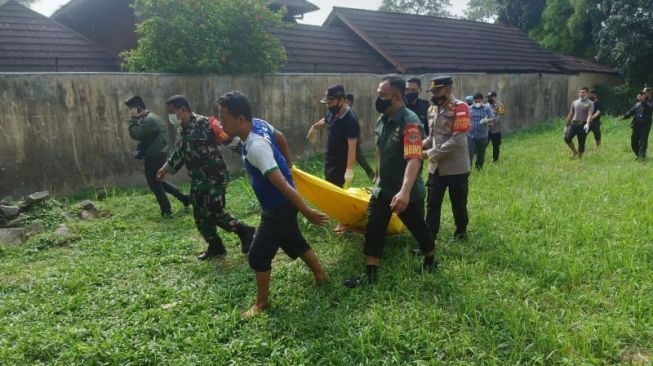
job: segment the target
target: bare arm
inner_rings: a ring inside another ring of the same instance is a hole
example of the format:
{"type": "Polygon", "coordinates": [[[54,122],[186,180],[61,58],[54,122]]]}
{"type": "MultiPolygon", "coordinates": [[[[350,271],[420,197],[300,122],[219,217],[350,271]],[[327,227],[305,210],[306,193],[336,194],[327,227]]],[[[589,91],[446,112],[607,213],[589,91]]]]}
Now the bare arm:
{"type": "Polygon", "coordinates": [[[356,158],[357,145],[358,139],[348,139],[348,148],[347,165],[347,169],[353,169],[355,164],[356,158]]]}
{"type": "Polygon", "coordinates": [[[574,112],[573,107],[573,102],[572,105],[570,109],[570,111],[566,119],[566,125],[569,126],[571,124],[574,112]]]}
{"type": "Polygon", "coordinates": [[[313,124],[312,127],[313,128],[318,130],[322,129],[326,125],[325,120],[323,117],[322,119],[321,119],[313,124]]]}
{"type": "Polygon", "coordinates": [[[277,168],[266,177],[282,194],[285,198],[286,197],[311,223],[322,226],[328,222],[328,216],[310,208],[299,194],[293,187],[289,185],[285,178],[277,168]]]}
{"type": "Polygon", "coordinates": [[[281,131],[277,130],[275,130],[275,141],[280,150],[280,151],[286,160],[288,167],[292,167],[293,165],[289,145],[285,136],[281,131]]]}
{"type": "Polygon", "coordinates": [[[588,125],[592,122],[593,118],[594,110],[594,105],[592,104],[588,112],[588,116],[586,121],[588,125]]]}

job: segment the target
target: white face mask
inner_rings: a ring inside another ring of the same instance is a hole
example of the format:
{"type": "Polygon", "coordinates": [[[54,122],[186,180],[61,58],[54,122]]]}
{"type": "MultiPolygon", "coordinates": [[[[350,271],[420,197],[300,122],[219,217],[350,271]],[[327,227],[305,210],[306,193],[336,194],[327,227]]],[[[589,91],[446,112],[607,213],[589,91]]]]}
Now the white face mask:
{"type": "Polygon", "coordinates": [[[176,114],[168,114],[168,117],[170,122],[173,126],[178,127],[180,126],[181,122],[177,117],[176,114]]]}
{"type": "Polygon", "coordinates": [[[474,107],[479,108],[483,105],[482,104],[477,102],[475,104],[474,102],[474,107]]]}

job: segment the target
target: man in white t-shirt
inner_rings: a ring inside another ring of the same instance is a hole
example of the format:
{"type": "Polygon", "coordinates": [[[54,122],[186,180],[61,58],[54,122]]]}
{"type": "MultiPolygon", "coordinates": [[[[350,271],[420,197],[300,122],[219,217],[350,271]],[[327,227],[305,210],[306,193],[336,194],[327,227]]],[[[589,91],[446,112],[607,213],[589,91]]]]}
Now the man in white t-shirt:
{"type": "Polygon", "coordinates": [[[252,118],[251,106],[247,97],[239,92],[229,92],[218,99],[218,111],[225,130],[231,136],[238,136],[243,142],[242,155],[245,167],[248,172],[250,182],[262,209],[261,220],[249,253],[250,267],[256,272],[257,292],[256,303],[247,311],[242,314],[243,318],[251,317],[269,308],[269,289],[272,260],[280,247],[292,259],[301,258],[314,274],[316,283],[321,284],[326,280],[326,276],[315,254],[306,241],[300,231],[297,220],[297,212],[300,211],[311,223],[322,226],[328,222],[328,216],[308,207],[294,187],[289,166],[276,141],[274,128],[263,120],[252,118]]]}

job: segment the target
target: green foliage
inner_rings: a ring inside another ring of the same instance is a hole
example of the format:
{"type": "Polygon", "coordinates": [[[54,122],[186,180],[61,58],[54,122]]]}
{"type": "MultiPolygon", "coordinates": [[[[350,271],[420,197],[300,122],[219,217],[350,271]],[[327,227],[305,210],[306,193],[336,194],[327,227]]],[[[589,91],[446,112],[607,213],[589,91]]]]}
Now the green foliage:
{"type": "Polygon", "coordinates": [[[592,59],[596,53],[596,48],[593,43],[593,36],[600,28],[601,18],[598,12],[598,7],[594,1],[584,0],[548,0],[541,17],[541,23],[529,32],[530,37],[536,40],[544,47],[553,51],[592,59]]]}
{"type": "Polygon", "coordinates": [[[379,9],[379,10],[392,12],[412,14],[446,17],[452,17],[452,15],[446,8],[451,6],[450,0],[383,0],[383,2],[379,9]]]}
{"type": "Polygon", "coordinates": [[[653,55],[653,0],[525,0],[498,0],[498,23],[514,25],[529,33],[529,36],[537,41],[544,47],[553,51],[592,59],[611,66],[623,72],[627,82],[621,89],[628,90],[637,85],[653,85],[653,69],[650,65],[653,55]]]}
{"type": "Polygon", "coordinates": [[[501,24],[512,25],[526,32],[540,24],[542,11],[543,11],[546,4],[546,0],[497,0],[499,7],[497,22],[501,24]]]}
{"type": "Polygon", "coordinates": [[[64,203],[56,199],[52,198],[32,206],[20,215],[21,220],[24,220],[25,225],[34,224],[42,224],[47,228],[52,228],[62,223],[66,220],[66,207],[64,203]]]}
{"type": "Polygon", "coordinates": [[[286,63],[285,51],[279,39],[269,34],[268,29],[283,26],[283,11],[271,12],[262,0],[223,0],[219,1],[207,0],[136,0],[134,8],[140,22],[137,28],[139,35],[138,48],[123,53],[126,69],[135,72],[207,73],[232,74],[275,72],[286,63]]]}
{"type": "Polygon", "coordinates": [[[638,92],[642,90],[641,84],[633,85],[626,82],[625,84],[614,86],[595,86],[595,88],[599,94],[600,98],[604,105],[607,113],[613,115],[620,115],[626,112],[629,108],[633,106],[636,101],[635,97],[638,92]]]}
{"type": "MultiPolygon", "coordinates": [[[[651,163],[637,163],[629,150],[629,123],[603,118],[604,144],[597,150],[589,137],[588,150],[582,161],[568,159],[568,151],[561,137],[562,120],[541,124],[531,130],[504,138],[502,161],[471,174],[469,204],[471,223],[468,243],[451,241],[454,225],[447,199],[443,211],[438,270],[433,275],[417,275],[420,261],[408,251],[416,244],[409,234],[389,237],[378,285],[349,291],[340,281],[362,270],[364,260],[361,252],[362,236],[351,233],[341,237],[326,229],[299,223],[332,281],[319,289],[311,286],[311,275],[301,261],[291,262],[280,252],[273,265],[270,312],[248,321],[241,321],[238,313],[251,305],[255,295],[254,277],[234,235],[220,231],[230,253],[225,259],[204,264],[193,257],[206,247],[194,226],[191,213],[175,202],[173,219],[160,219],[155,199],[147,189],[119,190],[97,205],[113,213],[110,218],[72,224],[71,231],[80,237],[73,243],[32,252],[26,247],[0,249],[0,363],[10,365],[513,365],[591,365],[648,364],[652,348],[653,303],[651,299],[653,260],[653,197],[650,193],[651,163]]],[[[229,211],[255,225],[259,214],[248,211],[252,196],[241,188],[242,178],[230,184],[227,197],[229,211]]],[[[298,161],[299,166],[320,173],[322,164],[298,161]]],[[[354,186],[369,184],[359,167],[354,186]]]]}
{"type": "Polygon", "coordinates": [[[33,237],[28,240],[24,245],[26,249],[26,254],[33,255],[39,252],[54,248],[66,246],[79,240],[80,236],[71,234],[66,236],[57,234],[51,232],[49,233],[41,234],[33,237]]]}
{"type": "Polygon", "coordinates": [[[650,64],[653,59],[653,0],[605,0],[600,2],[600,12],[602,21],[595,38],[598,50],[598,60],[617,67],[622,70],[631,84],[641,85],[645,84],[653,85],[653,69],[650,64]]]}
{"type": "Polygon", "coordinates": [[[465,18],[469,20],[474,21],[493,22],[498,17],[499,9],[499,5],[497,0],[470,0],[464,13],[465,18]]]}

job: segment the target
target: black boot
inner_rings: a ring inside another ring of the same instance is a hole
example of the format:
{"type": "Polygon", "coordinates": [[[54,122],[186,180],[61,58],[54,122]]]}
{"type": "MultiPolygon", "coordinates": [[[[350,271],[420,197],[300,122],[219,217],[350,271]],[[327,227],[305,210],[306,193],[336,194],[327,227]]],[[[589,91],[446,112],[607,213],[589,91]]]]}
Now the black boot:
{"type": "Polygon", "coordinates": [[[183,204],[185,208],[189,207],[191,204],[191,200],[189,195],[184,195],[179,199],[182,204],[183,204]]]}
{"type": "Polygon", "coordinates": [[[430,256],[432,257],[424,257],[424,259],[422,267],[423,272],[428,273],[432,273],[437,267],[437,263],[435,260],[435,256],[430,256]]]}
{"type": "Polygon", "coordinates": [[[362,285],[371,285],[377,280],[378,266],[368,265],[366,267],[365,273],[359,276],[350,278],[345,280],[343,284],[349,288],[354,288],[358,287],[362,285]]]}
{"type": "Polygon", "coordinates": [[[243,254],[247,254],[251,247],[254,237],[256,230],[254,227],[243,224],[242,223],[237,232],[237,234],[241,242],[241,249],[243,254]]]}
{"type": "Polygon", "coordinates": [[[227,253],[225,248],[221,240],[220,241],[210,242],[206,251],[197,256],[197,259],[201,261],[209,259],[213,257],[224,257],[227,253]]]}

